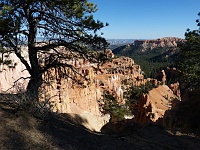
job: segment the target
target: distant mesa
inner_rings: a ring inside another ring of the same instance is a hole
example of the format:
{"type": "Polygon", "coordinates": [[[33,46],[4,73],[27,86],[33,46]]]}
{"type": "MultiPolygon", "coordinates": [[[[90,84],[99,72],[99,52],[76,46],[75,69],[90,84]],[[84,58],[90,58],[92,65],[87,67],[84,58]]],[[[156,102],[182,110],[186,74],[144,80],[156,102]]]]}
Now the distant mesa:
{"type": "Polygon", "coordinates": [[[153,40],[135,40],[133,44],[136,46],[141,46],[146,47],[150,46],[151,48],[152,49],[156,47],[177,47],[177,45],[179,42],[183,42],[185,40],[180,38],[174,37],[164,37],[166,38],[161,38],[153,40]]]}

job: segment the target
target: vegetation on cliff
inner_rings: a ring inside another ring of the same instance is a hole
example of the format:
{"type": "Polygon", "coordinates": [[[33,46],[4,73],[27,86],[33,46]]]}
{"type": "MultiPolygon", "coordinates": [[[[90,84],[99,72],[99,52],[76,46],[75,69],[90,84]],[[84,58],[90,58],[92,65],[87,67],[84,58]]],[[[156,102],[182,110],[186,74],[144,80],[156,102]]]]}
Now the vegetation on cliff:
{"type": "MultiPolygon", "coordinates": [[[[152,40],[151,39],[149,43],[138,43],[141,41],[135,41],[135,43],[127,45],[122,46],[117,48],[113,50],[114,51],[112,52],[118,56],[122,56],[121,55],[133,58],[135,62],[141,66],[141,68],[144,72],[145,77],[148,78],[146,77],[156,78],[158,72],[162,70],[163,68],[175,66],[175,62],[178,58],[179,50],[176,45],[177,43],[182,41],[182,39],[174,38],[170,39],[169,41],[170,44],[168,44],[168,42],[162,42],[168,40],[168,38],[164,39],[152,40]],[[175,42],[172,40],[177,40],[175,45],[171,45],[171,41],[172,42],[175,42]],[[160,42],[160,43],[164,43],[163,45],[159,44],[155,44],[160,42]]],[[[142,41],[140,42],[146,42],[144,41],[146,40],[142,41]]]]}
{"type": "Polygon", "coordinates": [[[90,51],[91,46],[93,49],[104,48],[107,46],[106,40],[96,33],[97,31],[107,25],[99,21],[94,19],[92,14],[97,11],[96,5],[85,0],[79,1],[80,0],[55,1],[49,0],[45,1],[39,0],[41,1],[30,0],[26,1],[16,0],[0,0],[0,47],[3,47],[8,53],[14,52],[24,65],[30,74],[30,80],[27,88],[28,94],[37,99],[38,95],[38,90],[43,81],[42,76],[43,73],[52,68],[64,68],[69,67],[74,71],[72,66],[64,62],[68,58],[76,59],[81,58],[99,61],[98,59],[90,59],[95,57],[90,51]],[[24,55],[24,50],[20,48],[23,44],[28,47],[28,59],[24,55]],[[65,48],[61,50],[56,49],[61,46],[65,48]],[[45,62],[41,60],[44,55],[45,62]],[[36,38],[40,36],[40,40],[36,38]]]}
{"type": "Polygon", "coordinates": [[[130,114],[130,112],[129,108],[127,104],[119,104],[114,96],[112,95],[107,91],[105,91],[103,97],[104,104],[103,107],[103,113],[108,114],[110,114],[110,122],[119,122],[125,120],[124,116],[130,114]]]}
{"type": "MultiPolygon", "coordinates": [[[[100,49],[105,49],[107,45],[106,40],[96,33],[105,26],[102,22],[94,20],[92,15],[96,10],[96,6],[92,3],[87,2],[87,0],[79,1],[78,0],[72,1],[36,1],[30,0],[25,3],[18,0],[4,0],[0,2],[0,52],[5,53],[14,52],[25,66],[31,76],[28,86],[28,95],[20,95],[19,100],[14,101],[19,104],[7,109],[17,116],[20,112],[29,114],[30,112],[44,121],[46,116],[51,110],[47,109],[52,107],[48,100],[49,96],[43,103],[31,101],[38,99],[39,95],[38,91],[43,81],[42,74],[50,69],[55,68],[55,75],[56,81],[59,77],[59,84],[61,84],[60,78],[68,75],[65,70],[66,67],[71,68],[71,72],[77,73],[73,65],[66,64],[66,60],[81,59],[99,63],[101,60],[105,60],[105,54],[97,55],[91,52],[91,48],[95,50],[100,49]],[[21,48],[22,44],[28,46],[28,58],[25,57],[21,48]],[[32,111],[28,108],[37,109],[32,111]],[[36,39],[40,35],[40,40],[36,39]]],[[[146,77],[156,78],[157,72],[162,68],[170,66],[174,66],[178,56],[181,56],[179,67],[182,73],[182,80],[186,88],[190,90],[199,89],[200,77],[199,51],[200,35],[200,29],[192,31],[188,30],[186,33],[186,42],[180,45],[181,55],[177,53],[173,46],[154,46],[150,47],[133,44],[115,49],[113,52],[120,55],[131,56],[142,68],[146,77]]],[[[110,114],[112,122],[123,120],[125,115],[131,112],[135,115],[135,109],[131,109],[131,105],[137,103],[137,100],[145,93],[155,87],[150,81],[143,85],[131,87],[124,96],[121,88],[113,88],[117,86],[110,81],[118,80],[118,77],[109,78],[108,86],[112,87],[115,93],[126,99],[129,106],[124,104],[120,104],[115,97],[108,92],[103,96],[104,104],[103,108],[105,112],[110,114]]],[[[199,118],[199,101],[195,95],[195,104],[193,105],[188,101],[184,104],[178,106],[178,118],[182,119],[182,115],[186,115],[187,109],[191,114],[195,112],[195,118],[190,117],[183,121],[186,126],[195,129],[190,131],[199,131],[199,123],[194,119],[199,118]]],[[[140,66],[133,68],[132,64],[134,64],[133,60],[124,58],[121,62],[125,63],[130,62],[131,65],[127,67],[120,62],[111,60],[116,65],[116,69],[110,64],[108,70],[104,70],[100,68],[97,72],[107,72],[110,74],[116,74],[118,73],[130,75],[129,71],[133,73],[135,69],[140,70],[137,77],[133,77],[137,80],[143,80],[143,73],[141,73],[140,66]],[[132,68],[128,71],[125,69],[132,68]],[[141,74],[142,78],[139,77],[141,74]]],[[[51,122],[48,117],[47,122],[50,122],[50,126],[46,124],[50,129],[55,129],[60,125],[59,132],[62,132],[63,129],[69,128],[69,124],[65,124],[63,118],[61,125],[55,117],[56,122],[51,122]]],[[[71,141],[64,135],[55,135],[52,130],[47,132],[53,135],[50,137],[59,136],[58,146],[64,144],[61,137],[65,137],[65,139],[70,141],[68,146],[73,143],[72,149],[76,147],[77,142],[71,141]]],[[[21,128],[17,140],[23,138],[21,128]]],[[[0,63],[9,64],[9,59],[7,62],[2,59],[0,63]]],[[[130,144],[128,135],[124,140],[130,144]]],[[[85,70],[85,74],[90,75],[89,70],[85,70]]],[[[2,105],[0,110],[8,110],[2,105]]],[[[56,87],[61,94],[60,85],[56,87]]],[[[95,141],[91,149],[96,148],[95,141]]],[[[3,114],[11,115],[5,111],[3,114]]],[[[117,139],[113,141],[119,142],[121,140],[117,139]]],[[[87,133],[85,133],[89,136],[96,137],[87,133]]],[[[198,26],[200,26],[199,20],[197,20],[198,26]]],[[[42,124],[42,129],[46,125],[42,124]]],[[[86,143],[81,143],[81,147],[86,143]]],[[[113,144],[112,147],[117,148],[113,144]]],[[[52,141],[52,148],[54,144],[52,141]]],[[[104,86],[102,81],[102,87],[104,86]]],[[[4,104],[4,101],[0,103],[4,104]]],[[[24,140],[28,143],[29,141],[24,140]]],[[[61,104],[61,99],[59,99],[61,104]]],[[[47,131],[44,129],[42,131],[47,131]]],[[[75,134],[80,135],[80,133],[75,134]]]]}
{"type": "MultiPolygon", "coordinates": [[[[197,30],[190,30],[188,29],[185,34],[185,36],[186,42],[179,45],[179,46],[181,50],[178,66],[181,72],[180,77],[180,84],[182,101],[176,105],[173,109],[166,112],[164,118],[164,125],[174,130],[178,130],[187,133],[193,133],[199,136],[200,134],[200,124],[198,120],[200,117],[200,110],[199,112],[200,104],[199,95],[200,87],[200,64],[199,60],[200,56],[200,23],[198,19],[197,22],[196,20],[198,28],[197,30]]],[[[200,16],[200,12],[199,14],[199,18],[200,16]]]]}

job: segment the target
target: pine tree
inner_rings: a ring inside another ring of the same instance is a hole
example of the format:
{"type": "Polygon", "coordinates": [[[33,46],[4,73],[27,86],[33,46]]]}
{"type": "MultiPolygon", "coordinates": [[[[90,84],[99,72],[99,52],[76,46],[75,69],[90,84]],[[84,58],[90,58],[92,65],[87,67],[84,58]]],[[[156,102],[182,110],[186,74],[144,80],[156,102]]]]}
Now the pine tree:
{"type": "Polygon", "coordinates": [[[68,58],[83,58],[91,60],[90,58],[95,56],[90,51],[90,49],[105,48],[107,44],[106,40],[98,34],[100,29],[108,25],[94,19],[93,15],[97,10],[96,5],[85,0],[23,0],[0,0],[0,47],[4,47],[8,52],[14,52],[25,66],[31,77],[27,89],[32,95],[38,96],[38,90],[42,83],[42,74],[53,67],[74,67],[62,62],[68,58]],[[39,62],[38,54],[48,54],[49,59],[53,57],[53,59],[49,60],[47,64],[43,65],[39,62]],[[22,55],[23,51],[20,46],[24,45],[28,47],[28,60],[22,55]],[[59,51],[57,48],[61,46],[65,47],[65,51],[59,51]],[[45,44],[39,46],[39,43],[45,43],[45,44]],[[67,51],[69,51],[70,55],[69,57],[67,51]]]}
{"type": "MultiPolygon", "coordinates": [[[[188,88],[196,89],[200,89],[200,20],[198,20],[200,19],[196,20],[198,28],[197,30],[193,30],[187,29],[186,33],[185,34],[185,39],[186,41],[180,45],[179,46],[181,50],[180,60],[179,65],[179,67],[182,72],[182,78],[187,85],[188,88]]],[[[200,12],[199,14],[199,18],[200,16],[200,12]]]]}

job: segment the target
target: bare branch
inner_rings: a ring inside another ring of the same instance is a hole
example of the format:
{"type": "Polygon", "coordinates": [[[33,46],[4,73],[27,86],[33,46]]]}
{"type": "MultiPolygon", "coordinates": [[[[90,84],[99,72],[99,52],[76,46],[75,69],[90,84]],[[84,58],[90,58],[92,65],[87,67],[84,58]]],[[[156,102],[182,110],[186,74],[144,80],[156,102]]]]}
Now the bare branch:
{"type": "Polygon", "coordinates": [[[16,55],[25,66],[30,74],[31,74],[31,68],[28,63],[21,54],[19,50],[19,48],[15,48],[14,51],[16,55]]]}
{"type": "Polygon", "coordinates": [[[30,77],[20,77],[20,78],[15,81],[14,80],[13,86],[6,90],[6,92],[7,92],[16,86],[18,81],[22,79],[25,80],[30,79],[30,77]]]}

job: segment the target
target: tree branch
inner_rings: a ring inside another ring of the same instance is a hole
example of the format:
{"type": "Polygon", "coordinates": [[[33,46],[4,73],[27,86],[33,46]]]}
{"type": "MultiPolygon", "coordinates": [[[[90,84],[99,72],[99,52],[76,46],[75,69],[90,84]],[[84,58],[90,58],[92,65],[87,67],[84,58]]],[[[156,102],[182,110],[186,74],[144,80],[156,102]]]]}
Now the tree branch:
{"type": "Polygon", "coordinates": [[[28,63],[20,53],[19,50],[19,48],[15,48],[14,51],[16,55],[25,66],[27,69],[29,73],[30,75],[31,73],[31,68],[28,63]]]}

